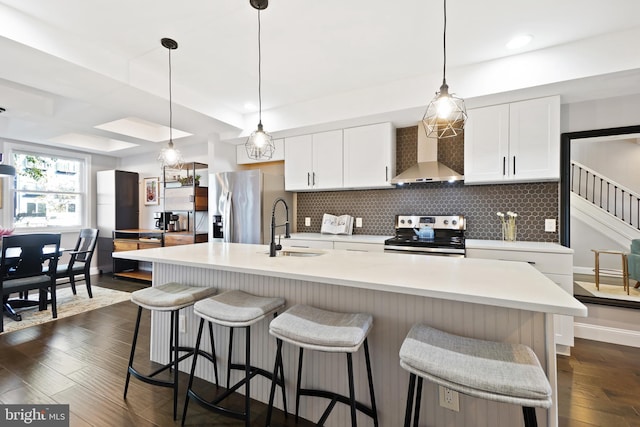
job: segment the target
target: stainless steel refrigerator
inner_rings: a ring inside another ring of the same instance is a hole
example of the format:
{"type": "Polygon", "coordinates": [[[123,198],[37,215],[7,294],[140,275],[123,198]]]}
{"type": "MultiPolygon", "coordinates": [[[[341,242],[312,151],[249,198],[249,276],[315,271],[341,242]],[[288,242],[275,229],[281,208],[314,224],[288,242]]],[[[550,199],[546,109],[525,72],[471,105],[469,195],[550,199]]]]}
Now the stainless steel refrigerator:
{"type": "MultiPolygon", "coordinates": [[[[237,243],[268,244],[270,240],[270,226],[273,203],[278,198],[284,198],[289,208],[289,221],[293,224],[294,220],[293,215],[292,193],[284,192],[284,176],[279,176],[262,173],[259,169],[242,171],[213,173],[209,177],[209,196],[210,204],[209,208],[213,223],[211,240],[237,243]]],[[[277,224],[285,223],[285,210],[280,203],[275,210],[277,224]]],[[[284,228],[276,230],[276,234],[284,234],[284,228]]]]}

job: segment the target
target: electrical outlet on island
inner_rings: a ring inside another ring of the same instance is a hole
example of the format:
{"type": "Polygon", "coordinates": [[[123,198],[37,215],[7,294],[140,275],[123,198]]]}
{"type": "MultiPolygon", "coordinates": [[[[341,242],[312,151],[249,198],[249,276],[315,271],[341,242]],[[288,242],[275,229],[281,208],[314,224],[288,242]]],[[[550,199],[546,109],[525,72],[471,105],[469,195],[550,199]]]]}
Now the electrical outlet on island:
{"type": "Polygon", "coordinates": [[[311,227],[311,218],[309,217],[305,217],[305,226],[309,227],[310,225],[311,227]]]}
{"type": "Polygon", "coordinates": [[[439,392],[439,400],[440,406],[454,411],[459,412],[459,393],[448,388],[442,386],[438,386],[439,392]]]}

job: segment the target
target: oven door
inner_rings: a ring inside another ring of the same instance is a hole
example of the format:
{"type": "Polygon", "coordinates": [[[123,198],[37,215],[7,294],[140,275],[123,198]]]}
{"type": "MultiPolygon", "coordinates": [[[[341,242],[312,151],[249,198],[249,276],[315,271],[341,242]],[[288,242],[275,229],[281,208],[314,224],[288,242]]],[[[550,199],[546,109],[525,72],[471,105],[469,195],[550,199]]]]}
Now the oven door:
{"type": "Polygon", "coordinates": [[[437,256],[457,257],[461,258],[465,257],[465,248],[453,248],[431,247],[426,247],[402,245],[390,245],[386,244],[384,247],[384,252],[389,253],[396,253],[413,254],[437,256]]]}

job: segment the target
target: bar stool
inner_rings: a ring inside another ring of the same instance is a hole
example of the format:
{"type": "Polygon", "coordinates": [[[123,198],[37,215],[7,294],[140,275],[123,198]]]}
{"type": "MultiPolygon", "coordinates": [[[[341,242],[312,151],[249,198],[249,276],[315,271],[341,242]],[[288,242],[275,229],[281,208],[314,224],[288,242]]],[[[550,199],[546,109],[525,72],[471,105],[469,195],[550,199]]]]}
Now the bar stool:
{"type": "MultiPolygon", "coordinates": [[[[143,382],[157,386],[173,388],[173,418],[176,419],[178,386],[178,363],[194,354],[194,348],[179,346],[179,328],[178,313],[180,309],[193,305],[197,301],[210,296],[215,293],[215,289],[210,287],[201,287],[189,286],[172,282],[163,285],[141,289],[131,294],[131,301],[139,306],[128,367],[124,391],[124,399],[126,399],[130,379],[132,375],[143,382]],[[149,310],[162,312],[171,311],[170,341],[169,348],[170,362],[149,374],[143,374],[137,371],[133,366],[134,357],[143,307],[149,310]],[[172,380],[162,380],[154,377],[166,370],[173,371],[172,380]],[[187,352],[180,357],[179,352],[187,352]]],[[[213,362],[217,380],[217,368],[212,328],[210,334],[212,350],[212,355],[198,349],[201,354],[213,362]]]]}
{"type": "Polygon", "coordinates": [[[247,427],[251,426],[250,411],[250,380],[258,374],[281,386],[285,412],[286,414],[286,402],[283,371],[282,364],[277,365],[275,374],[250,365],[251,347],[250,331],[252,325],[271,315],[277,316],[277,312],[285,306],[285,299],[277,297],[261,297],[237,290],[231,290],[200,301],[194,304],[194,313],[201,318],[196,345],[196,352],[199,347],[205,320],[209,322],[209,328],[214,323],[230,328],[229,347],[227,370],[227,390],[212,401],[207,400],[193,390],[193,382],[197,359],[197,353],[193,359],[182,420],[182,426],[185,422],[189,400],[194,399],[199,405],[214,412],[236,419],[244,420],[247,427]],[[233,350],[233,328],[245,328],[245,364],[235,364],[231,362],[233,350]],[[245,387],[244,412],[234,411],[219,404],[242,386],[245,387]],[[245,377],[230,387],[230,373],[232,369],[245,371],[245,377]],[[278,379],[278,369],[280,374],[278,379]]]}
{"type": "MultiPolygon", "coordinates": [[[[270,333],[277,338],[276,371],[278,364],[282,364],[282,342],[284,341],[299,347],[298,373],[296,391],[296,423],[298,419],[300,396],[310,396],[326,398],[331,400],[317,424],[323,425],[336,403],[340,402],[349,406],[351,410],[351,426],[356,426],[356,410],[372,418],[376,427],[378,422],[367,337],[373,322],[371,315],[359,313],[341,313],[328,311],[305,305],[295,305],[270,322],[270,333]],[[346,353],[349,390],[349,397],[337,393],[324,390],[305,389],[301,388],[303,353],[304,349],[336,353],[346,353]],[[358,351],[363,343],[364,347],[371,406],[369,407],[357,401],[355,397],[355,393],[352,354],[358,351]]],[[[275,386],[272,382],[267,420],[267,426],[270,423],[275,386]]]]}
{"type": "Polygon", "coordinates": [[[450,389],[467,395],[494,401],[522,405],[525,427],[537,427],[535,407],[549,408],[552,404],[550,384],[533,350],[525,345],[488,341],[452,335],[422,324],[413,325],[402,345],[399,353],[401,367],[410,372],[410,379],[404,427],[409,427],[412,413],[412,408],[415,404],[414,426],[418,425],[423,378],[450,389]],[[417,392],[414,402],[414,393],[418,376],[417,392]]]}

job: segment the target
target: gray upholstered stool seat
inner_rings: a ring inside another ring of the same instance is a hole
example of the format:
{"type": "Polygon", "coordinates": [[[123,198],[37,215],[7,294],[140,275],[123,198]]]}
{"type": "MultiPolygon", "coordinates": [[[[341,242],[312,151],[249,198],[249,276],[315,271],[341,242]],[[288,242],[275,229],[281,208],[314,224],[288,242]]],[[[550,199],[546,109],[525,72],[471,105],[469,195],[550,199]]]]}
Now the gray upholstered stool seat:
{"type": "MultiPolygon", "coordinates": [[[[132,375],[143,382],[158,386],[173,388],[173,415],[175,420],[177,409],[178,377],[178,363],[194,354],[194,349],[190,347],[180,346],[178,341],[179,329],[178,315],[179,310],[192,305],[197,301],[215,294],[215,289],[210,287],[200,287],[184,285],[179,283],[172,282],[161,285],[142,289],[131,293],[131,301],[139,306],[137,316],[124,390],[124,398],[126,399],[130,379],[132,375]],[[143,374],[137,371],[133,366],[134,357],[142,312],[142,308],[154,311],[171,312],[171,319],[169,347],[170,362],[149,374],[143,374]],[[157,379],[157,375],[167,370],[172,371],[172,380],[157,379]],[[180,357],[180,352],[186,353],[180,357]]],[[[195,350],[209,360],[213,362],[217,380],[217,368],[212,330],[210,327],[211,344],[212,350],[211,355],[201,350],[195,350]]]]}
{"type": "Polygon", "coordinates": [[[215,294],[215,289],[210,287],[197,287],[185,285],[178,283],[173,282],[153,287],[145,288],[136,291],[131,294],[131,301],[136,304],[146,309],[160,311],[171,311],[180,309],[191,305],[200,300],[215,294]]]}
{"type": "MultiPolygon", "coordinates": [[[[532,407],[548,408],[552,405],[551,388],[545,373],[532,349],[525,345],[490,341],[463,337],[447,333],[418,323],[411,328],[400,349],[400,365],[411,373],[411,380],[405,425],[408,426],[413,398],[413,386],[416,374],[420,379],[418,385],[420,391],[423,378],[450,389],[470,396],[523,406],[525,415],[525,425],[535,425],[535,412],[532,407]]],[[[416,400],[416,421],[419,413],[419,400],[416,400]]]]}
{"type": "Polygon", "coordinates": [[[261,320],[282,308],[285,304],[284,298],[276,297],[265,297],[254,295],[238,290],[230,290],[213,297],[202,300],[194,304],[194,313],[204,319],[224,326],[235,327],[239,327],[248,326],[261,320]]]}
{"type": "Polygon", "coordinates": [[[251,426],[250,411],[250,380],[256,375],[261,375],[281,386],[284,406],[286,413],[286,400],[282,364],[276,365],[276,373],[272,373],[263,369],[250,365],[250,326],[269,316],[274,315],[285,306],[285,298],[275,297],[265,297],[251,294],[237,290],[230,290],[194,303],[194,313],[201,318],[196,343],[196,350],[199,348],[204,322],[219,324],[230,328],[228,360],[227,367],[227,391],[216,397],[213,401],[205,399],[193,389],[193,381],[197,360],[197,354],[193,359],[192,367],[187,392],[182,421],[184,426],[189,400],[193,399],[201,406],[220,414],[244,420],[246,426],[251,426]],[[233,344],[233,334],[234,328],[245,327],[245,362],[241,364],[232,363],[233,344]],[[244,385],[245,403],[243,412],[237,411],[221,406],[220,403],[244,385]],[[230,387],[230,373],[232,369],[241,370],[245,372],[244,378],[230,387]]]}
{"type": "MultiPolygon", "coordinates": [[[[306,305],[295,305],[270,322],[270,333],[277,338],[277,346],[276,364],[282,361],[282,341],[298,346],[299,350],[298,376],[296,394],[296,420],[298,419],[299,401],[302,395],[327,398],[332,400],[317,424],[322,426],[328,417],[336,401],[349,405],[351,409],[352,426],[356,424],[356,410],[360,411],[373,419],[377,427],[378,423],[367,338],[372,326],[373,320],[371,315],[360,313],[345,313],[329,311],[306,305]],[[346,396],[323,390],[301,389],[303,349],[331,352],[346,353],[350,396],[346,396]],[[364,343],[364,347],[371,405],[369,407],[355,400],[352,353],[357,352],[364,343]]],[[[269,423],[273,400],[274,384],[272,384],[271,394],[267,419],[269,423]]]]}

